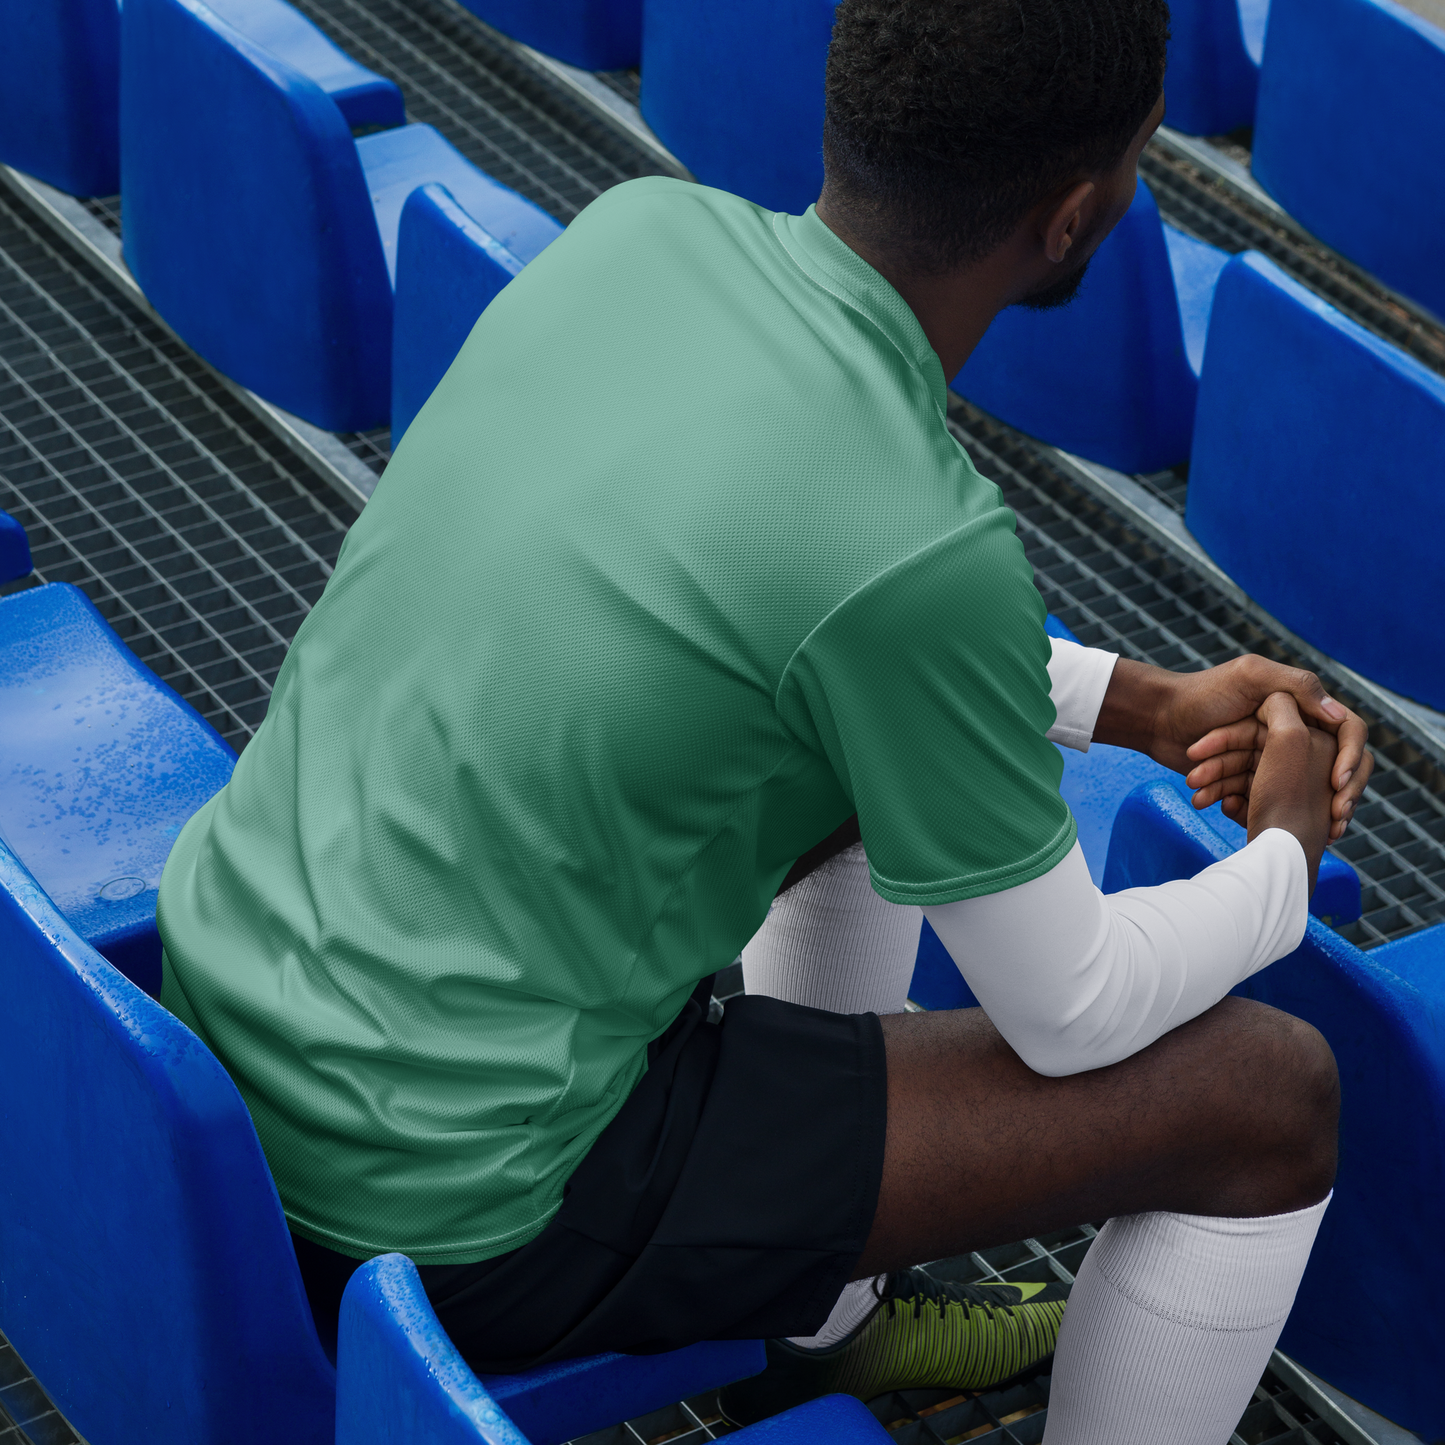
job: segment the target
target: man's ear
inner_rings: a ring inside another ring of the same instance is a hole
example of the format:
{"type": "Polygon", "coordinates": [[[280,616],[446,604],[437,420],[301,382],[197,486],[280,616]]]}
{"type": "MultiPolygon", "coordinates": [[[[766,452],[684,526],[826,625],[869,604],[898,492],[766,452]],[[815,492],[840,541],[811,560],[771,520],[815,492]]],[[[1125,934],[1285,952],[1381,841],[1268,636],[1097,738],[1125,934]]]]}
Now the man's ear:
{"type": "Polygon", "coordinates": [[[1046,219],[1043,236],[1045,254],[1050,262],[1057,264],[1064,262],[1084,229],[1083,210],[1096,189],[1093,181],[1082,181],[1076,185],[1057,203],[1046,219]]]}

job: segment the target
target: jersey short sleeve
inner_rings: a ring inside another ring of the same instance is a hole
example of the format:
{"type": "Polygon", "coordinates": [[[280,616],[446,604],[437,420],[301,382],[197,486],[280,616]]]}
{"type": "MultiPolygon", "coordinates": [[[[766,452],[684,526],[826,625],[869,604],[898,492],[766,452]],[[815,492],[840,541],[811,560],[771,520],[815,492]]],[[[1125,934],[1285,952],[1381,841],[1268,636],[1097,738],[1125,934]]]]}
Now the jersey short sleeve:
{"type": "Polygon", "coordinates": [[[851,593],[814,628],[788,663],[776,696],[780,715],[805,745],[821,749],[856,806],[876,892],[895,903],[930,905],[1001,891],[1043,875],[1066,855],[1075,840],[1075,823],[1059,793],[1062,757],[1045,736],[1054,719],[1047,669],[1050,652],[1042,604],[1008,510],[1000,504],[907,557],[851,593]]]}

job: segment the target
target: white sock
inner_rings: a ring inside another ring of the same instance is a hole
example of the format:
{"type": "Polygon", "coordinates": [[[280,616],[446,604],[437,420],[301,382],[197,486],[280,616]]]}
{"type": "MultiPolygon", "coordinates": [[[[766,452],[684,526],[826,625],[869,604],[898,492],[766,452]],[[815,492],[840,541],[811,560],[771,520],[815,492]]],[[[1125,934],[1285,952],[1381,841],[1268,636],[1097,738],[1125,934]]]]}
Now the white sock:
{"type": "MultiPolygon", "coordinates": [[[[762,928],[742,951],[745,991],[835,1012],[903,1012],[916,961],[923,910],[895,905],[881,898],[871,887],[865,850],[860,842],[829,859],[776,901],[762,928]]],[[[846,1284],[824,1325],[815,1336],[793,1337],[790,1342],[805,1349],[825,1349],[840,1342],[861,1325],[878,1303],[873,1277],[846,1284]]]]}
{"type": "Polygon", "coordinates": [[[1259,1382],[1290,1310],[1328,1199],[1285,1215],[1238,1219],[1154,1212],[1112,1219],[1105,1225],[1084,1259],[1064,1314],[1053,1371],[1044,1445],[1226,1445],[1259,1382]]]}
{"type": "Polygon", "coordinates": [[[895,905],[881,898],[871,887],[865,851],[861,842],[828,860],[776,900],[762,927],[741,953],[746,991],[834,1012],[887,1014],[903,1011],[916,960],[922,919],[920,907],[895,905]]]}
{"type": "Polygon", "coordinates": [[[791,1337],[789,1343],[807,1349],[825,1349],[840,1342],[861,1325],[878,1305],[879,1298],[874,1288],[875,1282],[885,1277],[879,1276],[852,1281],[845,1285],[826,1322],[816,1335],[808,1337],[791,1337]]]}

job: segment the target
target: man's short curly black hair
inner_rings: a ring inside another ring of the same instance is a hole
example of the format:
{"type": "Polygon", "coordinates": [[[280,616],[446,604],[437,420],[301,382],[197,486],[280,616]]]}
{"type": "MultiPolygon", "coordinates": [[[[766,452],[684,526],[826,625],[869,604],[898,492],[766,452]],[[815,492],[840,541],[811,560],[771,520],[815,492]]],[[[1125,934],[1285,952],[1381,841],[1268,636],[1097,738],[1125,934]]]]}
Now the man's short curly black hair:
{"type": "Polygon", "coordinates": [[[1107,170],[1118,162],[1160,96],[1169,23],[1167,0],[840,0],[827,64],[824,150],[829,204],[865,242],[888,250],[912,270],[941,273],[975,261],[1004,243],[1033,204],[1080,172],[1107,170]]]}

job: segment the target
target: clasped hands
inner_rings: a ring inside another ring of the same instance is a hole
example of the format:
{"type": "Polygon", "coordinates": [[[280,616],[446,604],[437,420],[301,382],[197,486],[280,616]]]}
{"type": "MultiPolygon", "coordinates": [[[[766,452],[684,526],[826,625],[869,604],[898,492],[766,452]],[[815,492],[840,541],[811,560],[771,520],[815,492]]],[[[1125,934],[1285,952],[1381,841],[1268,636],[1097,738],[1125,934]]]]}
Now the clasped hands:
{"type": "Polygon", "coordinates": [[[1374,767],[1363,720],[1329,696],[1315,675],[1250,654],[1198,673],[1176,673],[1121,658],[1115,667],[1094,734],[1096,741],[1130,747],[1185,775],[1197,809],[1222,800],[1225,814],[1248,829],[1251,838],[1270,827],[1284,827],[1300,840],[1309,863],[1311,889],[1324,845],[1344,834],[1374,767]]]}

